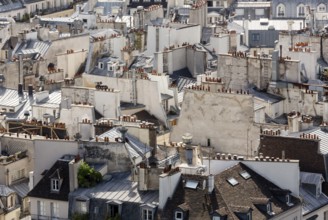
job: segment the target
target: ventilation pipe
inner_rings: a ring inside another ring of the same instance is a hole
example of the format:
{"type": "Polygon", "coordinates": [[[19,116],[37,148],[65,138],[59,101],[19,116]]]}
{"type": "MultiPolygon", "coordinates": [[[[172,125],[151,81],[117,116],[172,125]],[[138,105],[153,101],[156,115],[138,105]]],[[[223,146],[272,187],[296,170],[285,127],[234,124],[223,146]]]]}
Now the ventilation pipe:
{"type": "Polygon", "coordinates": [[[212,193],[212,192],[214,188],[214,177],[211,173],[208,177],[208,192],[209,194],[212,193]]]}

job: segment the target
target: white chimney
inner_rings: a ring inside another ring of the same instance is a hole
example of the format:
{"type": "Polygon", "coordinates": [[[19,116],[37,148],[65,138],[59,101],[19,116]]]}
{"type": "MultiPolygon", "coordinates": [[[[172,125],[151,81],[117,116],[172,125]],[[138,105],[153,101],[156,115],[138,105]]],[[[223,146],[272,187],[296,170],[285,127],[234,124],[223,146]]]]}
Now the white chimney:
{"type": "Polygon", "coordinates": [[[212,192],[214,188],[214,177],[211,173],[208,177],[208,193],[212,193],[212,192]]]}
{"type": "Polygon", "coordinates": [[[326,101],[322,104],[324,104],[323,119],[324,122],[327,122],[328,120],[328,101],[326,101]]]}
{"type": "Polygon", "coordinates": [[[29,173],[29,184],[28,182],[29,191],[31,191],[34,187],[34,173],[35,172],[31,171],[29,173]]]}

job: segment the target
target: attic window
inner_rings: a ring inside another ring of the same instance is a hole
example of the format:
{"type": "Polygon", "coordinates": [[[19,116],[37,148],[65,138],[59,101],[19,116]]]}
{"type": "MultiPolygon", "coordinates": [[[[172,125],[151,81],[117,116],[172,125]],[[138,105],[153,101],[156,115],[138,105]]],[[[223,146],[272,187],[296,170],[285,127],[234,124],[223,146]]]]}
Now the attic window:
{"type": "Polygon", "coordinates": [[[183,218],[183,212],[179,211],[176,211],[175,214],[175,220],[182,220],[183,218]]]}
{"type": "Polygon", "coordinates": [[[250,178],[251,178],[251,176],[248,172],[244,170],[245,171],[241,171],[239,174],[246,180],[250,178]]]}
{"type": "Polygon", "coordinates": [[[233,186],[237,186],[235,185],[239,184],[237,180],[235,178],[231,177],[226,180],[233,186]]]}
{"type": "Polygon", "coordinates": [[[192,180],[187,180],[185,186],[186,188],[195,189],[196,189],[199,183],[198,181],[192,180]]]}
{"type": "Polygon", "coordinates": [[[59,187],[60,181],[59,179],[52,179],[51,182],[51,190],[54,191],[59,191],[60,185],[59,187]]]}
{"type": "Polygon", "coordinates": [[[286,196],[286,204],[289,206],[293,206],[294,205],[291,201],[291,195],[288,193],[286,196]]]}
{"type": "Polygon", "coordinates": [[[272,205],[270,201],[267,205],[267,213],[270,215],[274,215],[275,214],[272,210],[272,205]]]}

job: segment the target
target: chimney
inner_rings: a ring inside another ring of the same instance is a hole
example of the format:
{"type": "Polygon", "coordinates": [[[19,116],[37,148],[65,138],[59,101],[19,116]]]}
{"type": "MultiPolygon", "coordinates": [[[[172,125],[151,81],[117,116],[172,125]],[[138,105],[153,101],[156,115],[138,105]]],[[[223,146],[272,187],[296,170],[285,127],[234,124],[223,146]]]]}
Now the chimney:
{"type": "Polygon", "coordinates": [[[126,137],[126,132],[129,130],[125,127],[123,126],[118,129],[120,131],[121,135],[121,136],[123,143],[125,143],[126,137]]]}
{"type": "Polygon", "coordinates": [[[208,192],[209,194],[213,192],[214,186],[214,177],[211,173],[208,177],[208,192]]]}
{"type": "Polygon", "coordinates": [[[32,84],[29,84],[28,87],[28,94],[30,97],[33,96],[33,88],[32,84]]]}
{"type": "Polygon", "coordinates": [[[328,121],[328,101],[327,100],[323,102],[323,121],[326,122],[328,121]]]}
{"type": "Polygon", "coordinates": [[[152,127],[149,127],[149,146],[153,148],[152,152],[152,156],[155,156],[157,153],[157,134],[156,129],[153,125],[152,127]]]}
{"type": "Polygon", "coordinates": [[[29,173],[29,184],[28,182],[29,191],[31,191],[34,187],[34,173],[35,172],[31,171],[29,173]]]}
{"type": "Polygon", "coordinates": [[[287,119],[288,119],[288,123],[289,131],[292,132],[298,132],[300,131],[301,115],[299,112],[293,111],[292,112],[288,114],[287,119]]]}
{"type": "Polygon", "coordinates": [[[69,186],[70,192],[71,192],[78,188],[78,180],[77,176],[78,174],[78,170],[80,166],[83,161],[83,159],[79,159],[78,161],[77,156],[74,160],[70,161],[68,165],[69,167],[69,186]]]}
{"type": "Polygon", "coordinates": [[[279,51],[275,50],[274,50],[272,54],[272,78],[271,76],[272,81],[276,81],[279,80],[279,62],[278,57],[279,51]]]}
{"type": "Polygon", "coordinates": [[[23,87],[22,83],[19,83],[18,86],[18,95],[21,96],[23,95],[23,87]]]}

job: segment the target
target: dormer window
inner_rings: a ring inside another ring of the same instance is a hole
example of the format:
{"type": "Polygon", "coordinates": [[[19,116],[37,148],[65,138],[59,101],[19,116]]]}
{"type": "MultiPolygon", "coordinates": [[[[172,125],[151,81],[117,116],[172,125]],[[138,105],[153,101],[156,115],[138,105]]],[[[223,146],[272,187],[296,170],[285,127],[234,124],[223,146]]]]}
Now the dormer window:
{"type": "Polygon", "coordinates": [[[183,218],[183,212],[179,211],[176,211],[175,214],[175,220],[182,220],[183,218]]]}
{"type": "Polygon", "coordinates": [[[267,213],[270,215],[274,215],[275,214],[272,210],[272,206],[271,202],[268,202],[267,205],[267,213]]]}
{"type": "Polygon", "coordinates": [[[99,62],[98,64],[98,68],[101,69],[105,68],[104,67],[104,66],[103,62],[99,62]]]}
{"type": "Polygon", "coordinates": [[[107,203],[107,212],[109,217],[112,218],[119,218],[121,216],[122,202],[118,201],[110,201],[108,202],[107,203]]]}
{"type": "Polygon", "coordinates": [[[153,220],[154,218],[154,214],[156,206],[155,206],[151,204],[143,204],[139,207],[141,207],[142,220],[153,220]]]}
{"type": "Polygon", "coordinates": [[[293,206],[294,205],[291,201],[291,196],[289,192],[286,196],[286,204],[289,206],[293,206]]]}
{"type": "Polygon", "coordinates": [[[51,190],[54,191],[59,191],[59,190],[60,186],[59,188],[60,180],[58,179],[52,179],[51,182],[51,190]]]}

